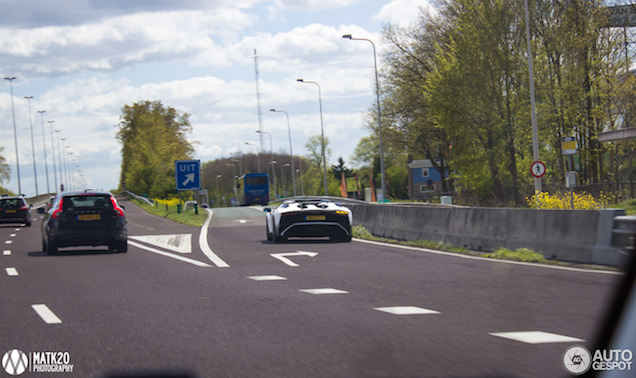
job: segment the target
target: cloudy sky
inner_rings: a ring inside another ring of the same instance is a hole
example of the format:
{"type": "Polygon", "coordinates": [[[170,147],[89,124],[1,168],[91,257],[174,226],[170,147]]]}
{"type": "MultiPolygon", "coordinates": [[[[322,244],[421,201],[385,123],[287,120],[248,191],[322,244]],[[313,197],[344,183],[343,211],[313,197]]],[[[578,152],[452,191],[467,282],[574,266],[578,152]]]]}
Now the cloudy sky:
{"type": "MultiPolygon", "coordinates": [[[[122,106],[145,100],[160,100],[165,105],[190,114],[193,131],[189,139],[197,142],[195,157],[205,162],[239,152],[252,154],[261,146],[255,77],[254,50],[258,57],[262,128],[272,136],[274,152],[289,151],[285,114],[269,112],[272,107],[289,113],[294,154],[307,155],[305,145],[309,137],[321,132],[317,85],[297,83],[298,78],[318,82],[321,90],[325,133],[333,150],[332,162],[341,157],[348,161],[358,141],[368,133],[364,126],[364,114],[372,104],[374,83],[372,46],[367,42],[341,39],[343,34],[372,39],[382,51],[381,30],[387,24],[408,25],[416,20],[420,8],[429,7],[426,0],[61,0],[0,0],[0,75],[17,78],[12,81],[22,192],[28,196],[35,195],[34,164],[27,96],[33,96],[31,107],[38,189],[39,194],[47,191],[46,171],[48,167],[50,191],[54,185],[50,129],[61,130],[53,136],[56,150],[61,137],[68,157],[74,159],[90,187],[109,190],[117,188],[121,161],[120,147],[114,137],[122,106]],[[45,145],[49,164],[43,161],[45,145]]],[[[17,193],[18,184],[9,80],[4,80],[0,96],[0,148],[12,170],[11,180],[2,184],[17,193]]],[[[263,141],[264,152],[270,152],[270,142],[267,133],[263,141]]]]}

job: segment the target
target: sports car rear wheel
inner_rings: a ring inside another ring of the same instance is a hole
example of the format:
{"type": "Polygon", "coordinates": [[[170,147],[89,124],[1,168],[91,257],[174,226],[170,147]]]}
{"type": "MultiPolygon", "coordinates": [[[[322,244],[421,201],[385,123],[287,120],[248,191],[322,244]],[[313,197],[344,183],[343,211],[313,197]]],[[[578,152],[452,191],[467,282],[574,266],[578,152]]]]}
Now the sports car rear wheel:
{"type": "Polygon", "coordinates": [[[274,232],[273,237],[273,242],[276,243],[286,242],[287,240],[287,238],[283,236],[277,235],[276,232],[274,232]]]}

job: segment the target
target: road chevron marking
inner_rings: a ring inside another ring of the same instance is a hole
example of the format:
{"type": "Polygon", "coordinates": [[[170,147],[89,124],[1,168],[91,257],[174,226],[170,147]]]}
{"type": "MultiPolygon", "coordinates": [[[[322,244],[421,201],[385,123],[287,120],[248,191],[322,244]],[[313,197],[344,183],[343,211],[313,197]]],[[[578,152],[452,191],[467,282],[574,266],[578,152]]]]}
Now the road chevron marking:
{"type": "Polygon", "coordinates": [[[281,261],[287,265],[290,266],[295,267],[300,266],[286,257],[291,256],[303,256],[314,257],[318,255],[318,253],[314,252],[302,251],[298,250],[297,252],[283,253],[279,253],[271,254],[269,255],[281,261]]]}
{"type": "Polygon", "coordinates": [[[129,239],[136,240],[148,244],[180,253],[192,253],[192,248],[191,244],[192,236],[191,234],[168,234],[166,235],[158,235],[136,236],[129,236],[129,239]]]}
{"type": "Polygon", "coordinates": [[[189,263],[196,266],[205,267],[211,267],[211,265],[192,259],[166,252],[147,246],[128,240],[128,244],[163,256],[169,257],[185,262],[189,263]]]}

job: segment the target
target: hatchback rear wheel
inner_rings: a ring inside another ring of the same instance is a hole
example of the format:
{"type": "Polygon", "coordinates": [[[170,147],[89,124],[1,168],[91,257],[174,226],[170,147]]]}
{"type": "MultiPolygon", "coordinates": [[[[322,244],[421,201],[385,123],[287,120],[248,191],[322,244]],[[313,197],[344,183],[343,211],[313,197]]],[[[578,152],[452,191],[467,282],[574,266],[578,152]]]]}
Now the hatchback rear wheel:
{"type": "Polygon", "coordinates": [[[43,248],[45,252],[49,255],[53,255],[57,254],[58,250],[57,245],[56,245],[50,241],[49,240],[46,244],[43,240],[43,248]]]}

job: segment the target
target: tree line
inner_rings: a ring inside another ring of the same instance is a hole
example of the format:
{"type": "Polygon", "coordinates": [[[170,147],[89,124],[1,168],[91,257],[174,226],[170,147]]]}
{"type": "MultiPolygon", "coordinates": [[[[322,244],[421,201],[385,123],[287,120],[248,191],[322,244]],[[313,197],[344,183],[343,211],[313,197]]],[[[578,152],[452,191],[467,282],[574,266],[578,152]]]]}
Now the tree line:
{"type": "MultiPolygon", "coordinates": [[[[410,27],[386,26],[382,34],[387,47],[385,52],[381,97],[381,120],[386,142],[385,153],[392,159],[408,154],[431,160],[438,170],[450,172],[450,179],[444,182],[444,191],[451,191],[479,203],[523,203],[524,196],[534,194],[529,166],[533,163],[527,44],[524,15],[524,2],[507,0],[445,0],[440,3],[436,15],[421,14],[418,23],[410,27]]],[[[549,190],[563,189],[565,172],[576,169],[579,185],[591,185],[619,180],[618,160],[627,148],[627,143],[602,144],[598,137],[600,132],[634,124],[634,76],[626,73],[623,29],[605,28],[608,15],[600,1],[530,1],[530,23],[541,159],[548,167],[543,186],[549,190]],[[566,136],[575,136],[578,149],[574,167],[562,156],[561,141],[566,136]]],[[[371,105],[367,125],[373,132],[371,140],[363,140],[359,145],[375,143],[377,131],[377,113],[371,105]]],[[[363,153],[357,155],[370,165],[375,155],[365,157],[363,153]]]]}
{"type": "MultiPolygon", "coordinates": [[[[388,25],[383,29],[384,53],[382,58],[380,106],[389,197],[407,198],[407,156],[430,160],[439,172],[449,172],[449,178],[443,182],[442,192],[450,192],[469,204],[524,204],[524,198],[533,194],[532,177],[529,170],[533,161],[527,39],[523,2],[508,0],[442,0],[435,15],[421,14],[417,23],[407,27],[388,25]]],[[[600,1],[529,1],[530,43],[534,65],[536,111],[539,129],[540,158],[548,168],[543,180],[544,191],[563,191],[566,171],[577,170],[577,185],[590,189],[603,185],[611,191],[631,172],[623,160],[631,154],[631,142],[599,142],[599,133],[636,124],[633,100],[636,94],[633,75],[629,72],[629,56],[624,52],[627,33],[620,29],[606,27],[608,15],[600,1]],[[571,161],[562,155],[562,137],[575,137],[578,153],[571,161]]],[[[152,195],[164,196],[174,192],[174,160],[190,158],[194,150],[184,137],[191,129],[187,115],[155,102],[144,102],[124,107],[118,138],[122,144],[121,186],[152,195]]],[[[359,141],[351,160],[357,170],[346,167],[343,160],[330,169],[329,194],[339,194],[337,172],[355,175],[366,185],[380,186],[376,104],[370,104],[366,122],[371,134],[359,141]]],[[[307,143],[308,154],[294,161],[296,167],[302,167],[306,194],[323,194],[320,143],[317,137],[307,143]]],[[[231,158],[204,163],[203,183],[206,190],[215,191],[217,175],[228,176],[231,158]]],[[[257,155],[242,155],[243,171],[256,169],[257,155]]],[[[280,153],[274,160],[288,162],[290,157],[280,153]]],[[[263,159],[262,166],[266,167],[269,159],[263,159]]]]}

